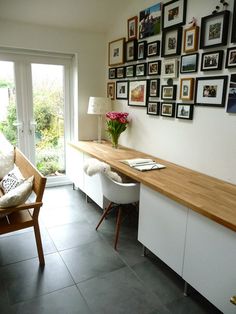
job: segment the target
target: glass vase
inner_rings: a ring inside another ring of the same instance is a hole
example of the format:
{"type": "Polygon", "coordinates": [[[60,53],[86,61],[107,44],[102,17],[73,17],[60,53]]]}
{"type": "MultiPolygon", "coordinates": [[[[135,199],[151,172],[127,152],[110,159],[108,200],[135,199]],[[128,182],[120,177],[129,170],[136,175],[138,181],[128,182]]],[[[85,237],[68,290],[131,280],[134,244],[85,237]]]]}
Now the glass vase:
{"type": "Polygon", "coordinates": [[[118,142],[120,134],[111,134],[111,139],[112,147],[117,149],[118,147],[118,142]]]}

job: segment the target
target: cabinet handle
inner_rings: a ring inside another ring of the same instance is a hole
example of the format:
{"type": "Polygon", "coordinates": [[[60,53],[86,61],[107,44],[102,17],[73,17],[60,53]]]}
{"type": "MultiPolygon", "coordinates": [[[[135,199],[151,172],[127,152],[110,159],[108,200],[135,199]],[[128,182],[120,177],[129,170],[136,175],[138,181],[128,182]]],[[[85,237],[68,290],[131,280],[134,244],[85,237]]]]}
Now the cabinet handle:
{"type": "Polygon", "coordinates": [[[235,305],[236,305],[236,294],[234,297],[233,295],[230,299],[230,302],[235,305]]]}

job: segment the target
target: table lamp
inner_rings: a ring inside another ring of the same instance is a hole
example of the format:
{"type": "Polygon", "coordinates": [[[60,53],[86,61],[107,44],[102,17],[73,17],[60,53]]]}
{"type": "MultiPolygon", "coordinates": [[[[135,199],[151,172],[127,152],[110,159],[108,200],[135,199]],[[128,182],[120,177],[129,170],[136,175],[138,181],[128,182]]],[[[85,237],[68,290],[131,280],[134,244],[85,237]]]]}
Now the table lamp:
{"type": "Polygon", "coordinates": [[[102,115],[111,110],[111,102],[110,98],[100,97],[90,97],[89,99],[88,110],[87,114],[93,114],[98,116],[98,137],[97,142],[100,143],[102,142],[101,139],[102,118],[102,115]]]}

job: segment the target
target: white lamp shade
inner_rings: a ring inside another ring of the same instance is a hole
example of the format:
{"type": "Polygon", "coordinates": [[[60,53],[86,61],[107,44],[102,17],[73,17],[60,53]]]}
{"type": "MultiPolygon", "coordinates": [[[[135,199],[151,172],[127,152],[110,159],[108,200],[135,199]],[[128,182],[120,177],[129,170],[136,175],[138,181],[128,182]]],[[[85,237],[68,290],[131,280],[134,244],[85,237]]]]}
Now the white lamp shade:
{"type": "Polygon", "coordinates": [[[111,110],[111,102],[110,98],[100,97],[90,97],[89,100],[88,111],[87,113],[89,114],[102,115],[111,110]]]}

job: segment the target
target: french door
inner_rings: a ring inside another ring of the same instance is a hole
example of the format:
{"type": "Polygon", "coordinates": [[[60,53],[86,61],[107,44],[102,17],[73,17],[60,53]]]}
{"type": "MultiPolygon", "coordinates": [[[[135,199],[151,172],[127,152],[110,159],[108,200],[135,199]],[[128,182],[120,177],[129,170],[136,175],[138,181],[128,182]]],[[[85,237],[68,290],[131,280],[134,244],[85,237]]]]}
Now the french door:
{"type": "Polygon", "coordinates": [[[73,130],[73,98],[71,94],[72,88],[72,55],[52,54],[46,53],[42,54],[23,51],[0,50],[0,130],[8,139],[14,145],[18,146],[26,155],[48,179],[49,185],[61,184],[67,181],[65,173],[65,142],[71,139],[73,130]]]}

